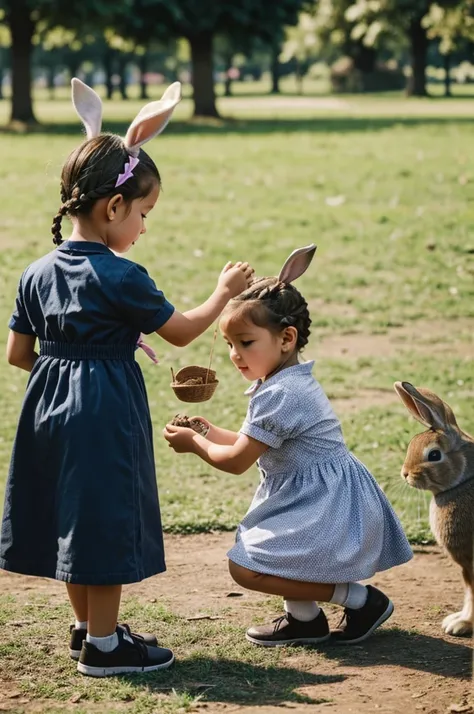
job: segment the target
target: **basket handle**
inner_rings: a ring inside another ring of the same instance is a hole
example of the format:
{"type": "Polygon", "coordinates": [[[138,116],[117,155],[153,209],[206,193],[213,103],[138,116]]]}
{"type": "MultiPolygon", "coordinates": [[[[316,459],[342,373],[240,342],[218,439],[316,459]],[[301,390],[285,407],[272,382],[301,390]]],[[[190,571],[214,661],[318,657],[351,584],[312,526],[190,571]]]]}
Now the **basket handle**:
{"type": "Polygon", "coordinates": [[[212,360],[213,356],[214,348],[216,341],[218,329],[218,321],[217,321],[215,326],[213,338],[211,346],[210,354],[209,363],[207,370],[205,381],[205,384],[209,383],[208,382],[210,369],[211,369],[212,360]]]}

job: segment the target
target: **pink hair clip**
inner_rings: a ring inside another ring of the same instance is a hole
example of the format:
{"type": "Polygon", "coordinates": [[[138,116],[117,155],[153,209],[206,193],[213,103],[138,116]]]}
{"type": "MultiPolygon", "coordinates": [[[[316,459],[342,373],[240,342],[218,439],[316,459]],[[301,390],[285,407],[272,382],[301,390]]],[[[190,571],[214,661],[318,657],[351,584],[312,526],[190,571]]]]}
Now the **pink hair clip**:
{"type": "Polygon", "coordinates": [[[124,169],[123,173],[119,174],[116,182],[115,187],[117,187],[123,184],[130,178],[133,176],[133,171],[139,162],[139,158],[137,157],[129,156],[129,161],[125,163],[124,169]]]}

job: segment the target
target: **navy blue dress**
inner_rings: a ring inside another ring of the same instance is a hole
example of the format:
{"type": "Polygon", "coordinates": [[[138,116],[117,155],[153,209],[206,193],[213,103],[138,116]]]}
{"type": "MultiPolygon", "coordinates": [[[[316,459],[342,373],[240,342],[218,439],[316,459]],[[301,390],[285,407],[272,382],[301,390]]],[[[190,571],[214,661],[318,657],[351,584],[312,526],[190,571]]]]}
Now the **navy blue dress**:
{"type": "Polygon", "coordinates": [[[114,255],[105,245],[90,242],[68,241],[27,268],[21,278],[15,310],[9,325],[13,331],[38,337],[40,354],[30,375],[19,421],[7,483],[0,547],[0,568],[24,574],[48,577],[76,584],[105,585],[133,583],[165,570],[163,540],[156,480],[150,413],[142,372],[134,357],[138,335],[156,332],[175,311],[143,267],[114,255]]]}

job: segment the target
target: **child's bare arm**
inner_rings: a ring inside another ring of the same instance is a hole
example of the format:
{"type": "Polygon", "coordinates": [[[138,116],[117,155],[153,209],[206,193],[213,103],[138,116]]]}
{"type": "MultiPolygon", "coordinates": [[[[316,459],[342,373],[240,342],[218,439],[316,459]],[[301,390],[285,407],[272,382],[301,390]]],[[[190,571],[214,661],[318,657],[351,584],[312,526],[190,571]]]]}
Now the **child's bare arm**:
{"type": "Polygon", "coordinates": [[[168,425],[164,429],[164,436],[172,448],[179,453],[194,453],[215,468],[233,474],[240,475],[250,468],[269,447],[264,444],[243,434],[238,435],[238,438],[233,445],[225,445],[214,443],[190,429],[168,425]]]}
{"type": "Polygon", "coordinates": [[[216,426],[203,417],[199,416],[189,418],[192,419],[198,420],[205,424],[209,430],[206,435],[207,440],[216,444],[233,446],[241,434],[239,433],[216,426]]]}
{"type": "Polygon", "coordinates": [[[11,330],[9,334],[6,352],[8,363],[30,373],[39,355],[34,350],[36,341],[36,337],[11,330]]]}
{"type": "Polygon", "coordinates": [[[186,346],[205,331],[218,317],[230,299],[246,289],[253,274],[253,270],[248,264],[239,262],[234,265],[227,263],[220,275],[216,289],[208,299],[201,305],[183,313],[176,310],[165,324],[157,330],[157,334],[167,341],[176,346],[186,346]]]}

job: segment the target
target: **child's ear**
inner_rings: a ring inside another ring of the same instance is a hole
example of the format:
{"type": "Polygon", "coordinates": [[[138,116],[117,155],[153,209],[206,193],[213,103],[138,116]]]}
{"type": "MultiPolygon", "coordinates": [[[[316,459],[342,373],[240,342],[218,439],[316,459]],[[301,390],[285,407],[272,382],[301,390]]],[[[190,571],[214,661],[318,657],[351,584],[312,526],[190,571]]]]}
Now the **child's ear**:
{"type": "Polygon", "coordinates": [[[123,204],[124,200],[122,194],[117,194],[112,197],[109,200],[106,207],[107,218],[110,220],[115,220],[117,210],[119,206],[123,204]]]}
{"type": "Polygon", "coordinates": [[[283,351],[287,352],[293,350],[296,346],[298,335],[297,329],[293,326],[289,326],[284,329],[282,337],[282,347],[283,351]]]}

